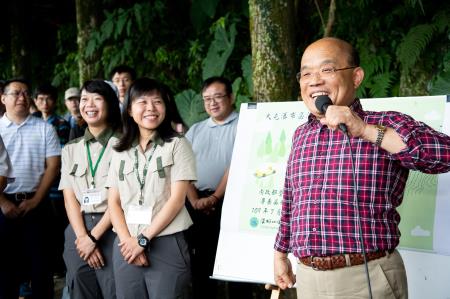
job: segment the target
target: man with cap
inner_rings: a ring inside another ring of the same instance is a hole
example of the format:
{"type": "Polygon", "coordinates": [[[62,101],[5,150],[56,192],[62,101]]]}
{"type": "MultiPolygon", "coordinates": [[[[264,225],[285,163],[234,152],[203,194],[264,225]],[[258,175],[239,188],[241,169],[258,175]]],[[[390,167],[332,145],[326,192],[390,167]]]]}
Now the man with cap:
{"type": "Polygon", "coordinates": [[[84,131],[86,126],[81,117],[79,109],[80,93],[79,88],[75,87],[69,87],[65,92],[64,98],[65,100],[65,105],[68,111],[63,117],[69,122],[71,130],[70,131],[69,140],[77,138],[84,135],[84,131]]]}

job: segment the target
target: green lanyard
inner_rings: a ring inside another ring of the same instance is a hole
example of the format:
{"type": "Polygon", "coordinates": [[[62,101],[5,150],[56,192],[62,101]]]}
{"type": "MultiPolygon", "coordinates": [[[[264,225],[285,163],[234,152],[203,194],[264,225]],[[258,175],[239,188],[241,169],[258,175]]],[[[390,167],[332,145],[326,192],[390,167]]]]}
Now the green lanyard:
{"type": "Polygon", "coordinates": [[[148,167],[154,153],[157,145],[155,143],[152,148],[150,155],[148,159],[144,165],[142,181],[140,177],[138,167],[139,169],[138,156],[138,151],[136,147],[135,149],[135,164],[136,176],[140,186],[140,192],[139,205],[143,205],[143,191],[145,183],[145,179],[147,175],[148,167]]]}
{"type": "Polygon", "coordinates": [[[106,147],[106,145],[104,146],[103,147],[97,160],[94,167],[93,168],[93,164],[90,151],[89,144],[90,143],[86,142],[87,155],[88,157],[89,167],[91,174],[92,179],[91,183],[91,187],[92,189],[95,188],[95,184],[94,179],[99,163],[105,151],[106,147]]]}

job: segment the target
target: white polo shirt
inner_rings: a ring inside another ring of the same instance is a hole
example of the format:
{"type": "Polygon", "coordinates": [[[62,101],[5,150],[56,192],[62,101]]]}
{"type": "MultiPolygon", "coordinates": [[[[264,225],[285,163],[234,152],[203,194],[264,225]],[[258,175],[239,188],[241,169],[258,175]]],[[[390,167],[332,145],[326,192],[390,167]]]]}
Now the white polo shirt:
{"type": "Polygon", "coordinates": [[[24,122],[18,125],[8,119],[6,113],[0,120],[0,133],[9,156],[13,167],[13,173],[16,180],[5,188],[4,193],[31,192],[36,191],[45,170],[45,160],[51,156],[61,156],[61,149],[56,132],[52,126],[41,119],[30,115],[24,122]]]}

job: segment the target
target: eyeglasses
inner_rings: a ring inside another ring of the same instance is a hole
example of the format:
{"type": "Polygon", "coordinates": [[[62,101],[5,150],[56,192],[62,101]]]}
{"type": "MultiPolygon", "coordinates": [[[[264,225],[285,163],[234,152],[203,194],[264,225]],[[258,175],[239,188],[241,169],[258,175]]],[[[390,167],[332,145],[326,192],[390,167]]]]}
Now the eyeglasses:
{"type": "Polygon", "coordinates": [[[203,99],[204,103],[209,105],[210,104],[214,101],[214,102],[219,103],[223,102],[224,100],[228,95],[226,94],[215,94],[215,95],[203,97],[203,99]]]}
{"type": "Polygon", "coordinates": [[[338,68],[327,66],[325,66],[320,68],[318,72],[313,72],[310,70],[304,70],[296,74],[296,78],[299,83],[309,83],[315,76],[315,75],[319,74],[321,79],[327,79],[334,78],[336,72],[351,69],[357,68],[357,66],[351,66],[342,68],[338,68]]]}
{"type": "Polygon", "coordinates": [[[30,98],[31,95],[30,95],[29,91],[25,90],[21,91],[14,91],[7,93],[5,93],[5,95],[9,95],[16,99],[21,95],[25,98],[30,98]]]}
{"type": "Polygon", "coordinates": [[[54,102],[54,99],[51,97],[44,97],[38,96],[36,99],[37,102],[42,102],[40,103],[47,102],[54,102]]]}

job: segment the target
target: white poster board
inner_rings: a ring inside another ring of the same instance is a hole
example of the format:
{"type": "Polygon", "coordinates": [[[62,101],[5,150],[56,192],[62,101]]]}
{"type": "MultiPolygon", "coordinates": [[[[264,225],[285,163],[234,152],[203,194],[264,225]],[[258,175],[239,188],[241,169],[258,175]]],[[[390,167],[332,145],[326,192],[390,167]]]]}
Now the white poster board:
{"type": "MultiPolygon", "coordinates": [[[[226,193],[222,212],[221,229],[217,251],[213,277],[217,279],[265,283],[273,283],[273,247],[279,221],[286,162],[290,151],[292,135],[296,128],[307,119],[309,112],[302,102],[256,103],[242,104],[226,193]]],[[[402,236],[400,246],[409,278],[410,298],[448,298],[438,294],[450,294],[450,270],[441,275],[444,269],[450,269],[450,174],[428,175],[411,171],[403,202],[398,210],[402,218],[400,225],[402,236]],[[434,293],[437,297],[429,296],[434,293]]],[[[361,99],[364,110],[379,111],[393,110],[402,112],[426,123],[437,130],[450,134],[450,103],[447,103],[447,96],[431,96],[425,97],[361,99]]]]}

